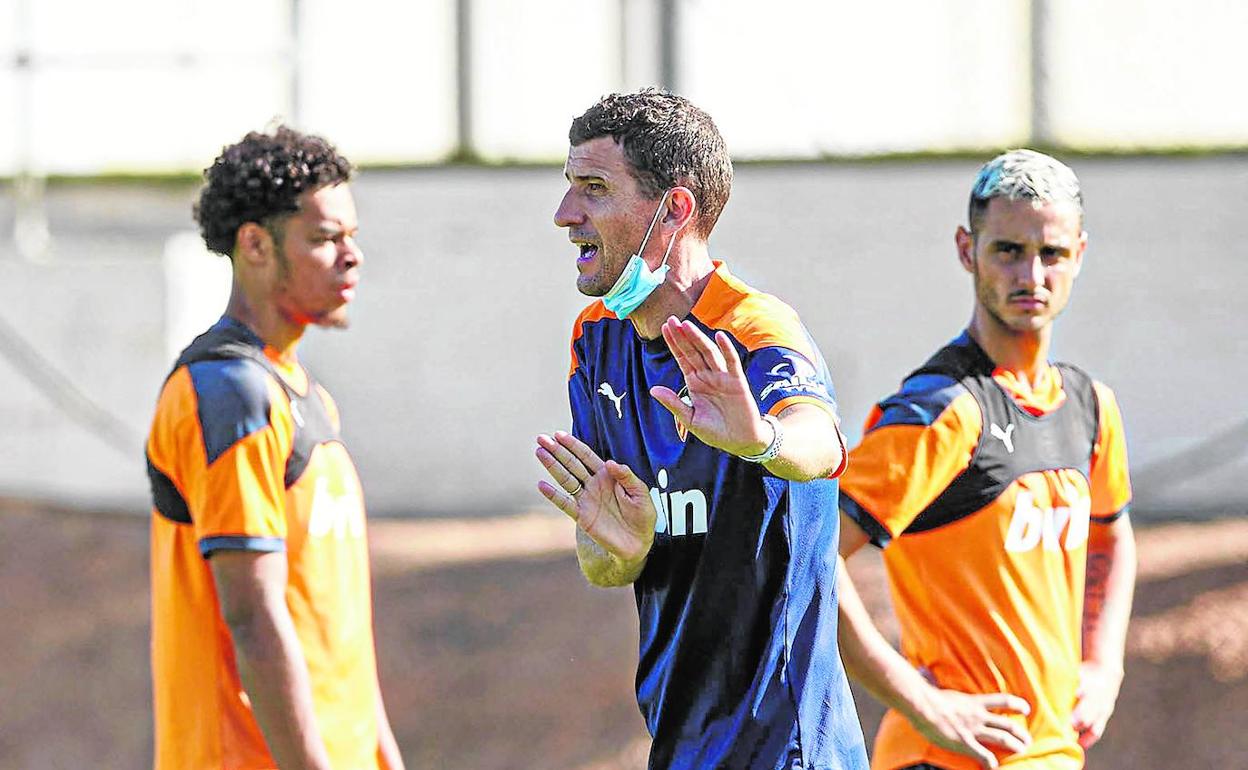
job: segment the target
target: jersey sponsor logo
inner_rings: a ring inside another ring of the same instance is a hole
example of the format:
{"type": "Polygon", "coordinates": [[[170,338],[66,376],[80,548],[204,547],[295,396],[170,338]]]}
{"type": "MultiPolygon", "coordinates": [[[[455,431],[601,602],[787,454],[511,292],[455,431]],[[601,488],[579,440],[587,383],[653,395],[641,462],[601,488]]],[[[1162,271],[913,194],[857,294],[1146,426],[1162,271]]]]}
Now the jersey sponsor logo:
{"type": "Polygon", "coordinates": [[[358,539],[364,536],[364,513],[360,498],[350,487],[340,475],[331,473],[317,478],[308,525],[308,536],[319,538],[333,535],[335,539],[342,540],[348,537],[358,539]]]}
{"type": "Polygon", "coordinates": [[[625,392],[621,393],[617,396],[609,382],[604,381],[600,385],[597,392],[605,397],[612,402],[617,413],[617,419],[622,419],[622,399],[628,394],[625,392]]]}
{"type": "Polygon", "coordinates": [[[823,384],[819,379],[818,374],[812,365],[801,357],[786,354],[783,361],[772,367],[767,373],[768,377],[773,378],[763,389],[760,395],[760,400],[765,399],[773,392],[777,390],[784,390],[803,391],[822,395],[826,391],[823,384]]]}
{"type": "Polygon", "coordinates": [[[1004,430],[994,423],[990,423],[990,432],[993,437],[999,439],[1004,445],[1008,453],[1012,454],[1014,451],[1014,446],[1012,440],[1012,434],[1015,428],[1014,423],[1009,423],[1004,430]]]}
{"type": "Polygon", "coordinates": [[[1071,550],[1083,545],[1089,535],[1090,501],[1087,497],[1081,497],[1071,506],[1041,507],[1036,505],[1034,494],[1021,489],[1016,495],[1014,509],[1006,538],[1005,547],[1008,552],[1026,552],[1041,546],[1047,551],[1071,550]],[[1062,540],[1063,529],[1066,536],[1062,540]]]}
{"type": "Polygon", "coordinates": [[[660,468],[657,477],[658,486],[650,488],[650,495],[657,512],[655,527],[656,533],[668,533],[674,536],[680,536],[706,533],[708,529],[708,503],[705,495],[700,489],[667,491],[669,479],[666,469],[660,468]]]}

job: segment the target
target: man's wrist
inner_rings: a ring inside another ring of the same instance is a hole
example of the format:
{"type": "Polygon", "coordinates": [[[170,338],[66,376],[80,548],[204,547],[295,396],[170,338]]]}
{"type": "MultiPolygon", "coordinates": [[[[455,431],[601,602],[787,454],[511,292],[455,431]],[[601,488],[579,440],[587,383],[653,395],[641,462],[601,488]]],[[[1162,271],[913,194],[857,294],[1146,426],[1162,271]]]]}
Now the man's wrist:
{"type": "Polygon", "coordinates": [[[618,554],[611,554],[621,568],[632,570],[643,564],[647,560],[649,553],[653,546],[653,533],[651,533],[649,538],[644,540],[644,547],[635,554],[627,556],[618,554]]]}
{"type": "Polygon", "coordinates": [[[743,449],[738,455],[742,459],[748,462],[765,464],[778,456],[783,442],[783,429],[779,420],[771,414],[761,416],[760,421],[771,428],[769,441],[762,444],[762,440],[743,449]]]}

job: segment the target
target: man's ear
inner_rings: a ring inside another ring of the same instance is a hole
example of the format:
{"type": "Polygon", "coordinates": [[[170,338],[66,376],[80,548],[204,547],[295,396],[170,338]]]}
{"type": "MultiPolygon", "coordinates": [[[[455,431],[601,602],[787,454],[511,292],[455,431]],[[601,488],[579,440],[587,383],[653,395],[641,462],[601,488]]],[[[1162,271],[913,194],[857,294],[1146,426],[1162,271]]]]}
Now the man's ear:
{"type": "Polygon", "coordinates": [[[262,265],[272,257],[275,251],[275,242],[269,230],[256,222],[245,222],[237,230],[234,254],[234,259],[240,259],[246,263],[258,266],[262,265]]]}
{"type": "Polygon", "coordinates": [[[965,271],[969,273],[974,273],[975,268],[974,241],[974,235],[963,226],[959,226],[955,234],[955,241],[957,249],[959,261],[965,271]]]}
{"type": "Polygon", "coordinates": [[[664,224],[671,226],[678,230],[683,230],[692,222],[697,213],[697,201],[692,191],[685,187],[679,186],[672,189],[668,197],[667,213],[664,217],[664,224]]]}
{"type": "Polygon", "coordinates": [[[1074,252],[1074,269],[1073,274],[1076,278],[1081,271],[1083,258],[1088,242],[1088,233],[1085,231],[1081,231],[1079,241],[1074,252]]]}

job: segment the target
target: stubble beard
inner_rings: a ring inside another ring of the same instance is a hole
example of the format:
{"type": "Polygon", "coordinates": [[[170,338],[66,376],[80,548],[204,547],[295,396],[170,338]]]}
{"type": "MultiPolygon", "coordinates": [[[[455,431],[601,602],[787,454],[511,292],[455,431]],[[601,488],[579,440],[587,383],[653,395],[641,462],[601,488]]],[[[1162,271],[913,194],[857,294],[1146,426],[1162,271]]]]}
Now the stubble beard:
{"type": "Polygon", "coordinates": [[[600,252],[597,260],[600,266],[598,270],[590,274],[579,274],[577,280],[577,290],[585,296],[594,297],[603,297],[612,288],[627,265],[628,257],[618,261],[603,254],[600,246],[600,252]]]}
{"type": "Polygon", "coordinates": [[[1007,314],[1009,298],[1008,291],[998,299],[993,286],[981,279],[977,268],[973,275],[974,287],[977,303],[1001,330],[1012,335],[1029,335],[1039,333],[1049,326],[1060,311],[1052,312],[1052,305],[1048,306],[1046,313],[1038,315],[1016,315],[1012,321],[1007,314]]]}

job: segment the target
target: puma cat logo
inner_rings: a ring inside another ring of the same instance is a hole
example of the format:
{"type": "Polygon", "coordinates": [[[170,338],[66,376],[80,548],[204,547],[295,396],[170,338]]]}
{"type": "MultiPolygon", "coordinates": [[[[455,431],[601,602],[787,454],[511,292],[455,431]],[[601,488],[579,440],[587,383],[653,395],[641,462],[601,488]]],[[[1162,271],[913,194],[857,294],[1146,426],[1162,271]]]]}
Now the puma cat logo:
{"type": "Polygon", "coordinates": [[[1012,433],[1016,427],[1012,422],[1003,430],[993,422],[990,426],[990,432],[992,436],[1002,441],[1008,453],[1014,453],[1014,446],[1012,440],[1012,433]]]}
{"type": "Polygon", "coordinates": [[[622,393],[617,396],[609,382],[604,382],[600,384],[597,392],[610,400],[613,404],[617,413],[617,418],[622,419],[622,400],[627,394],[627,392],[622,393]]]}

